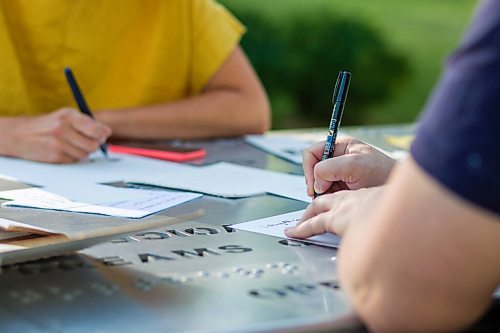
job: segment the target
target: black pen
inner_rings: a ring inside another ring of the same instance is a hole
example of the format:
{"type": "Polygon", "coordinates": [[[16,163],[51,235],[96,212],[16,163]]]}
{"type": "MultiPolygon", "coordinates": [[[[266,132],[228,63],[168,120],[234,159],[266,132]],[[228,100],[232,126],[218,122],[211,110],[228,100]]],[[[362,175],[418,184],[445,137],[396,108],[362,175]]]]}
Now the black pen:
{"type": "MultiPolygon", "coordinates": [[[[333,106],[332,114],[327,137],[322,157],[322,161],[333,157],[334,148],[336,139],[342,116],[348,92],[351,77],[351,73],[346,71],[340,71],[335,85],[332,102],[333,106]]],[[[322,194],[314,193],[314,198],[322,194]]]]}
{"type": "MultiPolygon", "coordinates": [[[[70,68],[66,67],[64,70],[67,81],[70,87],[75,100],[79,108],[82,113],[94,118],[94,117],[87,104],[80,89],[74,76],[70,68]]],[[[108,158],[107,146],[106,142],[100,145],[100,149],[106,158],[108,158]]]]}

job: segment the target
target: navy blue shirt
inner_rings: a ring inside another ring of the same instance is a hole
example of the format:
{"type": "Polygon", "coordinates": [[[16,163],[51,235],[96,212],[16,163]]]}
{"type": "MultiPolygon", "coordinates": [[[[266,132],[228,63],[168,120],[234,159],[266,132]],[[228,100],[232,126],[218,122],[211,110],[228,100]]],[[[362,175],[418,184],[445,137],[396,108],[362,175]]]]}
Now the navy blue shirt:
{"type": "Polygon", "coordinates": [[[500,215],[500,0],[487,0],[480,7],[470,28],[460,48],[449,58],[444,73],[427,106],[411,150],[412,156],[425,171],[450,190],[469,201],[500,215]]]}

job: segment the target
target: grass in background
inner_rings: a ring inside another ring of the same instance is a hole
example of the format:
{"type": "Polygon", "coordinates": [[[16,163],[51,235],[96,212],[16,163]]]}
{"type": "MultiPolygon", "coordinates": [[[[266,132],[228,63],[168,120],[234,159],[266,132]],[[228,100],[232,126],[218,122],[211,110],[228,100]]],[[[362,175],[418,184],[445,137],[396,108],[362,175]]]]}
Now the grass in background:
{"type": "MultiPolygon", "coordinates": [[[[353,16],[361,20],[365,20],[378,29],[381,35],[392,48],[407,58],[411,72],[410,76],[398,89],[391,98],[376,105],[370,106],[369,112],[365,112],[364,124],[410,122],[414,120],[421,110],[438,77],[446,56],[456,47],[471,17],[476,1],[468,0],[407,0],[403,1],[385,0],[273,0],[269,1],[243,0],[220,0],[238,16],[238,10],[251,8],[257,10],[267,17],[271,17],[278,25],[281,20],[286,20],[288,15],[295,11],[308,15],[308,10],[313,7],[319,7],[331,11],[338,11],[339,15],[346,16],[353,16]]],[[[362,75],[370,75],[370,73],[353,73],[353,80],[363,80],[362,75]]],[[[276,97],[270,96],[272,100],[276,97]]]]}

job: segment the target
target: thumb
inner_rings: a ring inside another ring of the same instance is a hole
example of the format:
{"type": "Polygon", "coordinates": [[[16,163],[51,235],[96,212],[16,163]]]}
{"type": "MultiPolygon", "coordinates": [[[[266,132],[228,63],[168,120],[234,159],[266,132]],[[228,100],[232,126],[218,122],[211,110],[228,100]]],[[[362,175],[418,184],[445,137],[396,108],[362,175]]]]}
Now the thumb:
{"type": "Polygon", "coordinates": [[[359,189],[358,180],[363,168],[362,164],[356,156],[351,154],[331,158],[316,164],[314,170],[314,188],[317,193],[323,193],[331,187],[334,182],[343,182],[347,185],[349,189],[359,189]]]}

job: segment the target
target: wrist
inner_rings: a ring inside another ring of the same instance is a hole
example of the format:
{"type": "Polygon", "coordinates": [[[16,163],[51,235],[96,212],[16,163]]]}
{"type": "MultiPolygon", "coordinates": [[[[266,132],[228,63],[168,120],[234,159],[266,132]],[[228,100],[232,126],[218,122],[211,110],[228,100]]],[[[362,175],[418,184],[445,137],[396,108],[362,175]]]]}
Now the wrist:
{"type": "Polygon", "coordinates": [[[113,136],[116,136],[118,134],[117,132],[120,127],[120,121],[122,121],[123,116],[123,112],[118,112],[115,110],[99,110],[95,112],[94,116],[95,120],[102,124],[103,124],[111,128],[113,132],[113,136]]]}
{"type": "Polygon", "coordinates": [[[16,148],[16,143],[20,140],[18,133],[23,131],[19,131],[19,127],[22,125],[24,117],[2,117],[0,120],[0,133],[2,133],[0,139],[0,155],[9,156],[15,156],[16,148]]]}

